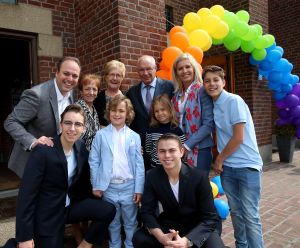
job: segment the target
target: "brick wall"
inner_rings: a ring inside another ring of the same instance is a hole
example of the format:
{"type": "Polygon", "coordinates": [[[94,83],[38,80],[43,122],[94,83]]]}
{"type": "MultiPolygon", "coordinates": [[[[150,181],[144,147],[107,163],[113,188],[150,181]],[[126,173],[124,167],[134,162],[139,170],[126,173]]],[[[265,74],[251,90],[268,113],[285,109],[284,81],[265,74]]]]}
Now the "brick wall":
{"type": "MultiPolygon", "coordinates": [[[[275,36],[276,43],[284,49],[284,53],[283,57],[289,60],[289,62],[293,64],[294,68],[293,67],[292,73],[300,76],[300,58],[299,54],[300,42],[300,31],[299,27],[300,19],[300,1],[296,0],[288,0],[284,1],[270,1],[269,12],[270,26],[269,24],[270,33],[275,36]]],[[[278,117],[277,112],[277,108],[273,105],[273,124],[278,117]]]]}
{"type": "MultiPolygon", "coordinates": [[[[22,3],[36,6],[52,10],[52,15],[53,35],[57,36],[61,36],[63,40],[63,54],[66,56],[76,56],[75,31],[75,19],[74,0],[18,0],[19,3],[22,3]]],[[[48,57],[38,57],[39,75],[39,82],[43,82],[54,76],[56,63],[58,60],[58,58],[48,57]]]]}

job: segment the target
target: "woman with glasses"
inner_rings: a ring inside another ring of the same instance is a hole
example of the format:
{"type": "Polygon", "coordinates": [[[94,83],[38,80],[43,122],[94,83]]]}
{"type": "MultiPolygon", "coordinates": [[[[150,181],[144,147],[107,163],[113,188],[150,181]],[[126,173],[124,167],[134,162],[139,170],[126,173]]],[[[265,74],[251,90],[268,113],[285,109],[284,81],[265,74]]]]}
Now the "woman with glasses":
{"type": "Polygon", "coordinates": [[[114,60],[107,62],[104,68],[104,81],[106,84],[106,89],[99,92],[98,96],[97,97],[94,102],[94,105],[97,111],[101,127],[104,127],[108,125],[107,121],[104,117],[104,110],[105,112],[107,102],[113,97],[117,95],[122,95],[122,93],[120,89],[121,84],[125,76],[126,69],[124,64],[122,62],[115,60],[114,60]]]}
{"type": "Polygon", "coordinates": [[[85,131],[82,136],[82,139],[85,141],[86,147],[89,151],[94,137],[96,133],[100,128],[100,126],[97,112],[95,108],[93,103],[97,95],[100,88],[100,78],[98,75],[92,74],[87,74],[82,77],[82,78],[79,83],[78,87],[80,92],[81,98],[81,99],[76,102],[83,110],[84,111],[87,118],[85,129],[85,131]]]}

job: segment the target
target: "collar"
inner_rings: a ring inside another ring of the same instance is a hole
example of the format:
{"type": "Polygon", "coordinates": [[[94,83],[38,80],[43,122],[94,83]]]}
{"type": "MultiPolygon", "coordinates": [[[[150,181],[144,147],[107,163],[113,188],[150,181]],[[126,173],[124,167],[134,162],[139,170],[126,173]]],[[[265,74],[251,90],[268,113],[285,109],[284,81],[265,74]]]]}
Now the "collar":
{"type": "Polygon", "coordinates": [[[110,126],[111,131],[118,133],[123,132],[125,133],[127,129],[127,125],[126,124],[119,130],[117,130],[111,123],[110,126]]]}
{"type": "MultiPolygon", "coordinates": [[[[157,80],[156,76],[154,79],[149,85],[154,88],[156,87],[157,80]]],[[[144,89],[147,85],[144,84],[144,82],[142,82],[142,89],[144,89]]]]}
{"type": "Polygon", "coordinates": [[[57,85],[56,78],[54,78],[54,81],[55,89],[57,97],[57,101],[59,102],[65,99],[68,99],[70,96],[70,92],[67,93],[66,96],[63,96],[60,91],[57,85]]]}
{"type": "Polygon", "coordinates": [[[223,89],[217,100],[215,101],[214,102],[215,105],[222,105],[225,101],[227,97],[229,94],[226,90],[223,89]]]}

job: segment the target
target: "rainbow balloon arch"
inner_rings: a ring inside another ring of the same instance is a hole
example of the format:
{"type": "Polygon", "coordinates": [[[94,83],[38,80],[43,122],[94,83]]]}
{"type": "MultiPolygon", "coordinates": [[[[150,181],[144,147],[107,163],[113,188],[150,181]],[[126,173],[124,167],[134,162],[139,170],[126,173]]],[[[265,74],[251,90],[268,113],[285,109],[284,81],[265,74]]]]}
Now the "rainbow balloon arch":
{"type": "Polygon", "coordinates": [[[276,122],[276,126],[293,125],[297,128],[295,136],[300,140],[300,88],[299,77],[291,73],[293,66],[287,59],[283,58],[284,51],[282,47],[276,45],[274,36],[270,34],[264,34],[261,25],[257,24],[248,25],[250,17],[248,11],[242,10],[235,13],[226,10],[220,5],[215,5],[210,8],[200,8],[197,13],[191,11],[185,15],[183,21],[183,26],[174,26],[169,32],[170,46],[163,50],[160,65],[160,70],[156,72],[158,76],[164,79],[172,79],[172,67],[173,63],[177,57],[184,52],[189,53],[195,58],[201,71],[201,64],[203,57],[203,52],[208,51],[212,45],[224,45],[226,49],[233,52],[239,49],[246,53],[250,54],[249,59],[249,63],[257,68],[260,75],[268,80],[268,88],[273,91],[273,95],[278,109],[279,118],[276,122]]]}

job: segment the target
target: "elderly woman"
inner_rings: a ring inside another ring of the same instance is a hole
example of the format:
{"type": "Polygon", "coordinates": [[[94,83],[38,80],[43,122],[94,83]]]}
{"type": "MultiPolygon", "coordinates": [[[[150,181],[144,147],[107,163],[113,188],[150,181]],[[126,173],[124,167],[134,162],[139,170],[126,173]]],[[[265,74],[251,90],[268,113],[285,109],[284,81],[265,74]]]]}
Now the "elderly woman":
{"type": "Polygon", "coordinates": [[[190,166],[196,167],[206,172],[208,176],[211,167],[212,157],[211,148],[213,144],[212,138],[213,120],[213,104],[211,98],[206,94],[202,85],[202,79],[198,65],[194,58],[189,54],[185,53],[176,58],[173,67],[173,80],[175,89],[175,93],[172,99],[181,128],[185,134],[187,139],[184,144],[187,154],[187,161],[190,166]]]}
{"type": "Polygon", "coordinates": [[[78,87],[80,92],[81,97],[82,98],[75,103],[80,106],[82,106],[81,107],[85,113],[87,119],[85,127],[85,131],[82,136],[82,139],[85,141],[86,147],[89,151],[94,137],[96,133],[100,128],[100,126],[97,112],[93,104],[94,101],[100,88],[100,78],[98,75],[92,74],[87,74],[82,77],[82,78],[79,83],[78,87]]]}
{"type": "Polygon", "coordinates": [[[99,92],[99,93],[97,97],[94,102],[94,105],[97,111],[101,127],[107,126],[108,124],[107,120],[104,117],[104,112],[106,108],[106,104],[109,100],[111,98],[122,93],[120,89],[121,84],[125,76],[126,68],[125,70],[125,66],[122,62],[115,60],[113,60],[105,64],[104,71],[104,80],[106,84],[106,89],[99,92]]]}

